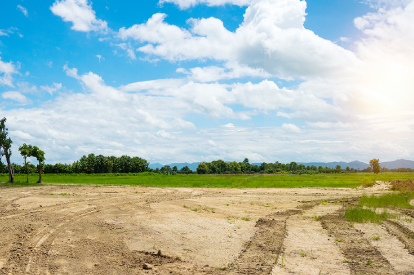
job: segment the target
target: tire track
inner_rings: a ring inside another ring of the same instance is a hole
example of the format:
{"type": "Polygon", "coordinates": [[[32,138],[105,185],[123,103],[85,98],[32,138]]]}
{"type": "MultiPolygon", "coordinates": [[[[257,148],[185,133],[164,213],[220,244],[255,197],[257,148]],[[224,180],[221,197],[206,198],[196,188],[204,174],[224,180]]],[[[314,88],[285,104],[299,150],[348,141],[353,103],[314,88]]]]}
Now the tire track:
{"type": "Polygon", "coordinates": [[[362,232],[356,229],[343,217],[342,212],[341,210],[338,214],[323,216],[321,222],[324,229],[328,230],[329,235],[335,238],[336,243],[345,257],[344,262],[349,264],[352,275],[363,274],[383,275],[396,274],[396,273],[386,258],[374,247],[370,243],[364,236],[362,232]]]}
{"type": "Polygon", "coordinates": [[[414,255],[414,232],[400,224],[396,222],[391,220],[387,220],[384,224],[385,224],[387,231],[391,234],[395,236],[403,243],[410,254],[414,255]]]}
{"type": "MultiPolygon", "coordinates": [[[[49,255],[54,241],[61,233],[63,229],[69,228],[78,221],[95,213],[107,210],[111,210],[115,207],[126,204],[130,206],[133,201],[133,197],[123,196],[118,197],[100,198],[89,200],[66,203],[47,207],[39,208],[38,210],[26,211],[23,213],[1,217],[1,220],[12,219],[12,222],[17,222],[21,218],[44,221],[48,224],[53,223],[37,232],[32,225],[29,230],[19,229],[16,231],[17,240],[10,251],[10,255],[2,269],[0,270],[0,274],[49,274],[48,263],[49,255]],[[87,207],[88,209],[76,212],[62,211],[67,210],[69,205],[72,209],[92,202],[98,206],[87,207]],[[52,215],[63,215],[58,217],[53,217],[50,212],[48,217],[45,218],[45,212],[53,211],[52,215]]],[[[152,194],[147,198],[139,197],[137,204],[133,203],[134,207],[148,208],[150,204],[168,200],[182,199],[194,197],[190,194],[181,194],[173,196],[177,194],[152,194]]]]}
{"type": "Polygon", "coordinates": [[[290,216],[301,213],[301,211],[314,207],[316,203],[303,204],[303,205],[296,209],[289,210],[284,212],[276,212],[258,220],[256,224],[257,232],[245,246],[239,256],[232,265],[233,274],[270,274],[274,265],[276,264],[282,251],[283,244],[286,234],[286,221],[290,216]]]}
{"type": "Polygon", "coordinates": [[[283,251],[279,261],[274,267],[272,271],[272,275],[297,274],[305,274],[314,275],[318,274],[343,275],[350,275],[350,268],[343,263],[343,255],[332,238],[328,236],[328,232],[324,229],[319,221],[321,217],[335,212],[343,206],[330,204],[319,204],[319,205],[307,211],[289,217],[286,222],[286,228],[287,235],[284,240],[283,251]]]}
{"type": "Polygon", "coordinates": [[[33,265],[34,273],[39,274],[48,274],[49,272],[48,270],[47,259],[51,249],[53,242],[61,231],[61,228],[69,224],[73,224],[85,217],[91,215],[100,211],[100,210],[95,209],[81,214],[76,215],[76,217],[72,219],[67,219],[56,226],[43,235],[39,240],[33,247],[32,253],[29,257],[27,265],[25,270],[26,274],[30,274],[33,265]]]}

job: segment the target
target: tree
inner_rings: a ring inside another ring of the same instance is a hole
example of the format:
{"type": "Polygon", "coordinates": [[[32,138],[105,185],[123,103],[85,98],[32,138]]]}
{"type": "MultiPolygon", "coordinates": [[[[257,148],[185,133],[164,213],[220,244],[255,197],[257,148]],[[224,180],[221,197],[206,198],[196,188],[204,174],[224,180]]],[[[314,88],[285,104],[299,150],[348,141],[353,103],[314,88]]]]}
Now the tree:
{"type": "Polygon", "coordinates": [[[39,179],[38,183],[42,183],[42,163],[43,163],[45,159],[44,154],[45,156],[45,152],[41,150],[36,146],[33,146],[31,156],[35,157],[39,162],[39,179]]]}
{"type": "Polygon", "coordinates": [[[201,164],[200,162],[197,168],[197,173],[200,174],[207,174],[208,172],[208,165],[207,167],[206,163],[202,162],[201,164]]]}
{"type": "Polygon", "coordinates": [[[347,173],[348,172],[350,171],[350,167],[348,165],[346,168],[347,173]]]}
{"type": "Polygon", "coordinates": [[[11,147],[12,141],[10,137],[8,137],[8,128],[5,127],[6,118],[4,118],[0,120],[0,158],[4,155],[6,158],[8,168],[9,178],[9,182],[12,183],[14,182],[14,170],[12,164],[10,160],[11,152],[11,147]]]}
{"type": "Polygon", "coordinates": [[[340,165],[336,165],[336,168],[335,169],[337,173],[340,173],[341,171],[341,166],[340,165]]]}
{"type": "Polygon", "coordinates": [[[27,183],[29,183],[29,171],[27,163],[27,157],[30,157],[32,153],[33,147],[32,149],[32,145],[24,143],[23,145],[19,147],[20,154],[21,154],[24,159],[24,165],[26,170],[27,178],[27,183]]]}
{"type": "Polygon", "coordinates": [[[193,173],[192,172],[192,170],[187,166],[185,166],[181,168],[180,171],[181,172],[187,174],[193,173]]]}
{"type": "Polygon", "coordinates": [[[380,173],[381,169],[380,162],[379,164],[379,159],[371,159],[369,163],[374,173],[376,174],[380,173]]]}

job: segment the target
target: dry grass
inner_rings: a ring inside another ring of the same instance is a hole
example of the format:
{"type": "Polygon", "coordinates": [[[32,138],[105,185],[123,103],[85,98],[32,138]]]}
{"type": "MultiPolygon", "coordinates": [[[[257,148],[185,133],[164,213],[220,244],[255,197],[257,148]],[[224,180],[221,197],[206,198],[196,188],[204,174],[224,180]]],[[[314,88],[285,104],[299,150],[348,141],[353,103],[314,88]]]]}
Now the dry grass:
{"type": "Polygon", "coordinates": [[[393,185],[392,190],[403,191],[410,192],[414,192],[414,180],[412,177],[411,179],[403,180],[395,180],[391,181],[392,187],[393,185]]]}

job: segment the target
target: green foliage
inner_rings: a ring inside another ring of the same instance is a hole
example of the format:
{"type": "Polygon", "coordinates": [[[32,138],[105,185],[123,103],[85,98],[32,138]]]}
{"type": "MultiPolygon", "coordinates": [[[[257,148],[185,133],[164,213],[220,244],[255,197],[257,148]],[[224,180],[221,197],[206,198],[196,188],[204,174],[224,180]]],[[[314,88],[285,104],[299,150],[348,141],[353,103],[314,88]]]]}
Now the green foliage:
{"type": "Polygon", "coordinates": [[[358,207],[351,207],[346,210],[345,214],[345,218],[349,220],[351,222],[357,222],[362,223],[366,222],[381,223],[383,220],[395,217],[384,211],[380,214],[378,214],[373,210],[369,209],[365,209],[358,207]]]}
{"type": "Polygon", "coordinates": [[[369,163],[371,167],[373,172],[377,174],[380,173],[381,169],[380,162],[379,164],[379,159],[371,159],[369,163]]]}
{"type": "Polygon", "coordinates": [[[33,146],[31,151],[30,156],[32,156],[36,158],[39,162],[40,163],[44,161],[45,159],[45,152],[41,150],[36,146],[33,146]]]}
{"type": "MultiPolygon", "coordinates": [[[[384,173],[377,175],[370,173],[346,173],[342,174],[292,175],[266,176],[258,174],[252,175],[199,175],[195,174],[185,175],[166,175],[155,173],[145,172],[143,173],[119,173],[115,174],[111,173],[103,174],[47,174],[43,175],[43,182],[50,184],[59,183],[88,184],[113,185],[129,185],[144,186],[165,187],[224,188],[289,188],[312,187],[355,187],[360,186],[363,180],[376,181],[374,180],[389,181],[399,179],[404,180],[410,178],[414,178],[414,173],[384,173]]],[[[7,182],[7,173],[0,176],[0,182],[7,182]]],[[[16,175],[17,181],[25,181],[24,175],[16,175]]]]}
{"type": "Polygon", "coordinates": [[[413,208],[413,206],[409,204],[412,198],[413,200],[414,196],[414,192],[410,192],[412,193],[396,193],[386,194],[379,196],[372,195],[370,196],[363,195],[360,200],[360,205],[362,206],[375,207],[386,207],[409,208],[413,208]]]}
{"type": "Polygon", "coordinates": [[[197,173],[200,174],[207,174],[209,172],[208,165],[207,167],[206,163],[202,162],[201,164],[200,162],[197,168],[197,173]]]}
{"type": "Polygon", "coordinates": [[[27,157],[33,156],[32,155],[33,148],[31,144],[27,145],[25,142],[23,145],[19,147],[20,154],[23,156],[24,160],[24,165],[26,170],[27,176],[27,182],[29,182],[29,170],[27,161],[27,157]]]}
{"type": "Polygon", "coordinates": [[[148,167],[149,163],[144,159],[137,157],[132,157],[124,155],[118,158],[114,156],[108,156],[108,157],[101,155],[94,156],[96,155],[92,153],[87,156],[85,155],[71,165],[58,163],[54,165],[46,164],[44,170],[46,174],[59,173],[85,173],[89,174],[102,173],[136,173],[148,171],[148,167]]]}
{"type": "Polygon", "coordinates": [[[25,142],[23,145],[19,147],[20,154],[26,159],[28,157],[30,157],[33,149],[32,145],[27,145],[25,142]]]}
{"type": "Polygon", "coordinates": [[[6,159],[9,177],[8,181],[11,183],[15,182],[14,181],[14,171],[10,161],[10,157],[12,153],[11,150],[12,141],[10,137],[8,137],[8,128],[5,127],[6,118],[4,118],[0,120],[0,160],[3,155],[7,158],[6,159]]]}

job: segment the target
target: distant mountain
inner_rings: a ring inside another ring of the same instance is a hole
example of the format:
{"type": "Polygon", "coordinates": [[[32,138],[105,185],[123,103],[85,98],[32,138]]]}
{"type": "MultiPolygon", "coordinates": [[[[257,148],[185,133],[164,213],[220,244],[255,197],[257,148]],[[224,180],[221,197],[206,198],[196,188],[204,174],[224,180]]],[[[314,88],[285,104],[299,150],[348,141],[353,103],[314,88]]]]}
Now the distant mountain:
{"type": "Polygon", "coordinates": [[[414,161],[408,160],[400,159],[398,160],[386,162],[380,162],[381,166],[389,169],[404,168],[409,168],[414,169],[414,161]]]}
{"type": "Polygon", "coordinates": [[[152,169],[154,169],[159,168],[159,169],[164,166],[165,165],[163,165],[159,163],[150,163],[148,167],[152,169]]]}
{"type": "Polygon", "coordinates": [[[299,164],[303,164],[306,166],[311,166],[313,165],[317,167],[321,166],[323,167],[336,168],[337,165],[340,165],[342,169],[344,169],[348,166],[351,168],[358,169],[362,170],[370,166],[369,164],[358,161],[353,161],[353,162],[346,163],[348,162],[327,162],[329,163],[322,162],[302,163],[297,163],[299,164]]]}

